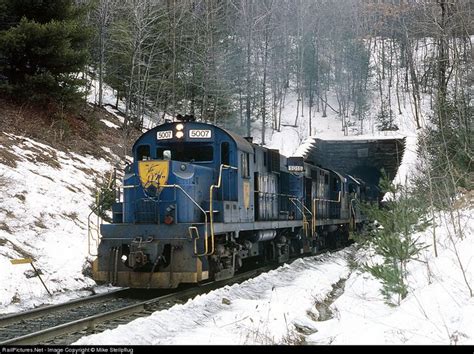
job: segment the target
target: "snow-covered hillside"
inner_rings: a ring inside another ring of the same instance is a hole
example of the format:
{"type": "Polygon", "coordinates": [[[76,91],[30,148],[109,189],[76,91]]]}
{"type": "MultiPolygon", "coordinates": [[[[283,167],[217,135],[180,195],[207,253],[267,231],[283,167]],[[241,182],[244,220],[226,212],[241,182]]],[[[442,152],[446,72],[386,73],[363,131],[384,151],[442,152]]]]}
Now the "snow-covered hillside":
{"type": "Polygon", "coordinates": [[[71,152],[66,153],[25,137],[0,132],[0,150],[4,157],[0,164],[0,297],[0,313],[7,313],[33,307],[46,302],[57,302],[69,297],[90,294],[90,292],[76,293],[77,290],[84,290],[95,285],[94,281],[84,275],[88,260],[87,222],[96,178],[104,175],[112,169],[111,160],[99,159],[89,156],[84,156],[71,152]],[[54,296],[50,298],[29,264],[12,264],[9,260],[32,258],[48,289],[54,296]]]}

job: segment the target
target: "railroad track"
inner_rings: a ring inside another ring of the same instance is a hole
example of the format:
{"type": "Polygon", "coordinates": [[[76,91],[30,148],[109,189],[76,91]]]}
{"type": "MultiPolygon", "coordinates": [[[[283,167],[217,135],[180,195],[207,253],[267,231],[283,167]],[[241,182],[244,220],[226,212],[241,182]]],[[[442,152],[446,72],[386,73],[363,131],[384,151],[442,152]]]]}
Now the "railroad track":
{"type": "Polygon", "coordinates": [[[108,293],[72,301],[64,304],[43,307],[38,309],[7,316],[0,319],[0,345],[37,345],[41,344],[64,345],[69,345],[85,335],[101,332],[107,329],[115,328],[119,325],[127,323],[139,317],[145,317],[156,311],[167,309],[177,303],[182,303],[195,296],[228,285],[244,281],[275,268],[275,266],[268,266],[239,274],[230,279],[202,284],[185,289],[172,292],[156,297],[144,300],[133,297],[133,289],[123,289],[108,293]]]}

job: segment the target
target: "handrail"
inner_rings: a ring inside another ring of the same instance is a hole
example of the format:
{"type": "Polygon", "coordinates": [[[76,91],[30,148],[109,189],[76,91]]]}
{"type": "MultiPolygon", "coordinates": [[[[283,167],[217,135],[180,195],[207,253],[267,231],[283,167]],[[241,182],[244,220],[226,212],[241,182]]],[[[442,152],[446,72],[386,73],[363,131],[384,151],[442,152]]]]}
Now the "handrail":
{"type": "Polygon", "coordinates": [[[120,189],[120,188],[123,189],[127,189],[136,188],[142,185],[122,185],[117,187],[120,189]]]}
{"type": "Polygon", "coordinates": [[[199,254],[197,250],[197,241],[199,237],[195,238],[194,241],[194,254],[197,256],[202,256],[207,255],[208,251],[208,241],[207,243],[208,235],[208,226],[207,215],[205,211],[180,185],[172,184],[174,185],[161,185],[158,187],[163,188],[177,188],[182,191],[187,198],[196,206],[203,212],[205,220],[205,251],[203,254],[199,254]]]}
{"type": "MultiPolygon", "coordinates": [[[[194,239],[194,254],[197,256],[201,256],[208,255],[208,244],[207,240],[208,238],[208,224],[207,215],[204,209],[179,185],[175,184],[172,185],[159,185],[160,188],[176,188],[182,191],[185,196],[197,207],[199,208],[204,215],[205,229],[205,237],[204,235],[205,243],[205,252],[201,254],[199,252],[198,254],[197,245],[197,241],[199,238],[199,233],[197,232],[198,237],[194,239]]],[[[124,189],[133,188],[139,187],[141,185],[129,185],[125,186],[119,186],[124,189]]]]}
{"type": "MultiPolygon", "coordinates": [[[[93,257],[98,256],[98,250],[100,239],[100,230],[101,218],[98,212],[97,212],[100,207],[100,193],[101,192],[97,191],[96,196],[96,205],[91,211],[88,216],[88,220],[87,224],[88,230],[88,254],[93,257]],[[97,217],[95,228],[97,233],[97,238],[93,237],[93,234],[91,216],[95,213],[97,217]],[[95,241],[97,253],[93,254],[91,251],[91,240],[95,241]]],[[[111,189],[112,185],[115,181],[116,169],[114,168],[110,173],[107,185],[107,189],[111,189]]]]}
{"type": "Polygon", "coordinates": [[[92,224],[91,218],[92,214],[96,212],[98,208],[98,206],[96,206],[96,207],[92,209],[88,216],[88,254],[93,257],[94,257],[98,256],[98,252],[94,255],[91,251],[91,240],[94,240],[96,244],[96,250],[98,250],[99,243],[100,237],[99,227],[100,223],[100,218],[98,214],[96,214],[97,216],[97,226],[95,227],[97,231],[97,238],[93,237],[92,224]]]}
{"type": "Polygon", "coordinates": [[[350,206],[352,213],[350,213],[350,220],[353,214],[352,221],[350,224],[351,229],[352,231],[356,229],[356,211],[353,205],[353,202],[357,202],[359,200],[356,198],[352,198],[350,201],[350,206]]]}
{"type": "Polygon", "coordinates": [[[313,235],[316,230],[316,226],[317,210],[317,206],[316,202],[319,201],[326,202],[330,202],[341,203],[341,191],[339,191],[337,200],[332,200],[320,198],[317,198],[313,199],[312,207],[313,211],[313,223],[312,227],[313,235]]]}
{"type": "Polygon", "coordinates": [[[296,198],[289,198],[289,199],[297,208],[304,216],[304,212],[298,207],[296,203],[294,203],[295,200],[298,201],[307,212],[312,215],[312,212],[305,206],[303,202],[296,198]]]}
{"type": "Polygon", "coordinates": [[[88,216],[88,254],[93,257],[99,256],[98,255],[98,250],[100,238],[100,232],[99,228],[100,228],[101,219],[99,214],[98,211],[100,207],[100,195],[99,191],[97,191],[96,196],[96,203],[95,207],[91,209],[91,211],[88,216]],[[95,226],[95,228],[97,232],[97,238],[93,238],[93,233],[91,225],[92,225],[91,216],[95,213],[97,217],[97,222],[95,226]],[[96,246],[97,254],[93,254],[91,251],[91,239],[95,240],[96,246]]]}
{"type": "MultiPolygon", "coordinates": [[[[215,234],[214,236],[213,207],[213,194],[214,188],[217,189],[221,188],[222,180],[222,175],[223,169],[231,169],[238,170],[238,168],[233,166],[222,164],[220,166],[218,179],[218,183],[216,184],[211,185],[210,190],[210,211],[209,209],[210,215],[210,222],[211,244],[211,252],[204,255],[211,255],[213,254],[215,249],[214,244],[214,240],[215,234]]],[[[207,249],[207,241],[206,243],[206,251],[207,249]]]]}
{"type": "MultiPolygon", "coordinates": [[[[311,216],[313,219],[313,215],[311,211],[305,206],[303,202],[296,198],[289,198],[289,199],[301,213],[303,218],[303,225],[306,225],[308,224],[308,222],[305,214],[303,210],[299,208],[295,201],[298,201],[301,205],[311,216]]],[[[306,227],[307,226],[305,226],[305,230],[307,230],[306,227]]]]}
{"type": "Polygon", "coordinates": [[[295,195],[283,194],[270,192],[258,191],[254,191],[254,193],[265,194],[275,196],[281,197],[296,198],[296,196],[295,195]]]}

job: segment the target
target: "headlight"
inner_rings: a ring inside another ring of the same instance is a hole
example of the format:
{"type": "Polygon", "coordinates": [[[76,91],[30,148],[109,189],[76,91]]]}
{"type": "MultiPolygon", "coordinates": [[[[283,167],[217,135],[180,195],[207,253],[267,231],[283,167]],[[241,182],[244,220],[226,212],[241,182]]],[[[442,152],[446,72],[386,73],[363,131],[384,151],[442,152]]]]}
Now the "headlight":
{"type": "Polygon", "coordinates": [[[175,136],[177,137],[175,138],[181,139],[184,135],[183,131],[177,131],[175,136]]]}
{"type": "Polygon", "coordinates": [[[180,123],[176,125],[176,130],[178,131],[182,131],[184,129],[184,125],[180,123]]]}
{"type": "Polygon", "coordinates": [[[126,255],[122,255],[121,259],[123,263],[124,261],[124,264],[127,260],[128,259],[126,255]]]}

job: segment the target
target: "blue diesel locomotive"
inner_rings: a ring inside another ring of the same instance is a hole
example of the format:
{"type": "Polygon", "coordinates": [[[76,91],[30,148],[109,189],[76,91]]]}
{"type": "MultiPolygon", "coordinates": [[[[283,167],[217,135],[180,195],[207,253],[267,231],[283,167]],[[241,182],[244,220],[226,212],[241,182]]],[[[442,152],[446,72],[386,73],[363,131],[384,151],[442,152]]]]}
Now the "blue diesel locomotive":
{"type": "Polygon", "coordinates": [[[364,199],[364,182],[306,162],[300,157],[286,157],[273,150],[252,143],[251,139],[242,137],[213,125],[191,121],[177,121],[158,126],[143,134],[133,145],[133,162],[125,168],[123,182],[123,197],[112,206],[113,222],[100,227],[101,236],[97,257],[93,264],[93,276],[96,281],[135,288],[175,288],[181,283],[195,283],[208,279],[219,280],[229,278],[249,259],[284,262],[294,255],[311,253],[319,249],[335,247],[348,239],[349,229],[362,226],[364,219],[357,207],[357,200],[364,199]]]}

